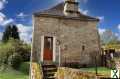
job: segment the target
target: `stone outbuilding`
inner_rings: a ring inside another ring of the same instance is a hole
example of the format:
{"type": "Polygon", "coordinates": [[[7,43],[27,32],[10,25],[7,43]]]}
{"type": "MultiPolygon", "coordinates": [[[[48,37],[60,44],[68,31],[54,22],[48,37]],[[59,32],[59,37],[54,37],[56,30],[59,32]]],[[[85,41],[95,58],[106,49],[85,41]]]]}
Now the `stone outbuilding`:
{"type": "Polygon", "coordinates": [[[70,64],[76,64],[80,66],[94,66],[96,62],[97,63],[100,64],[100,54],[101,56],[100,49],[100,44],[98,31],[96,26],[99,21],[97,18],[95,18],[82,14],[79,10],[79,6],[78,8],[79,3],[75,0],[65,0],[65,1],[47,10],[42,11],[34,13],[33,18],[33,29],[34,27],[33,34],[32,51],[32,55],[33,61],[38,60],[42,63],[48,63],[52,62],[58,65],[63,66],[70,64]]]}

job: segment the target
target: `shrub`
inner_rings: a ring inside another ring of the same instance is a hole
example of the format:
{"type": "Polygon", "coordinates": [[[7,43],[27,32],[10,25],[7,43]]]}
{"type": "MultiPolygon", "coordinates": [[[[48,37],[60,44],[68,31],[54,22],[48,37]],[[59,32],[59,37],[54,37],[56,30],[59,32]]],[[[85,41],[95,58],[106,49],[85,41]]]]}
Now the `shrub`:
{"type": "Polygon", "coordinates": [[[21,62],[29,61],[30,59],[30,51],[31,49],[29,45],[28,44],[24,44],[24,43],[18,40],[12,39],[11,39],[6,43],[1,43],[0,46],[0,66],[3,65],[9,65],[16,69],[18,69],[20,64],[21,64],[21,62]]]}
{"type": "Polygon", "coordinates": [[[21,53],[19,53],[21,56],[23,60],[23,62],[25,62],[30,61],[30,57],[31,49],[29,45],[25,44],[23,44],[20,49],[19,52],[21,53]]]}
{"type": "Polygon", "coordinates": [[[19,68],[20,71],[26,74],[29,74],[30,63],[28,62],[25,62],[21,63],[21,64],[19,68]]]}
{"type": "Polygon", "coordinates": [[[15,69],[18,69],[21,63],[22,63],[22,59],[20,55],[16,53],[17,54],[12,55],[9,59],[9,65],[15,69]]]}

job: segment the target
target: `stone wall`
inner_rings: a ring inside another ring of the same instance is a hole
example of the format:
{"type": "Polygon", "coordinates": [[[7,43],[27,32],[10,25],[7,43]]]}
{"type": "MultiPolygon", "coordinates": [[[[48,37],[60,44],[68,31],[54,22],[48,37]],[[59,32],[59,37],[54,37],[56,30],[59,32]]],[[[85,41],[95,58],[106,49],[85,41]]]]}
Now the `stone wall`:
{"type": "Polygon", "coordinates": [[[56,79],[100,79],[98,78],[97,78],[95,74],[81,71],[79,70],[67,68],[58,68],[58,70],[56,74],[55,75],[56,79]]]}
{"type": "MultiPolygon", "coordinates": [[[[58,41],[60,42],[61,52],[61,62],[62,64],[66,63],[70,63],[73,62],[85,65],[94,65],[95,55],[99,61],[100,58],[100,51],[99,38],[98,31],[96,27],[97,22],[93,21],[84,21],[69,19],[54,18],[46,17],[34,17],[34,33],[33,52],[36,53],[40,53],[41,49],[41,37],[42,35],[47,36],[55,36],[57,40],[55,41],[58,42],[58,41]]],[[[56,60],[58,60],[58,45],[56,45],[56,51],[57,55],[56,60]]],[[[98,61],[96,62],[100,63],[98,61]]]]}
{"type": "Polygon", "coordinates": [[[36,62],[31,62],[31,68],[30,79],[43,79],[43,75],[42,72],[43,74],[42,69],[41,65],[36,62]]]}
{"type": "Polygon", "coordinates": [[[120,70],[120,58],[116,58],[118,59],[115,59],[115,64],[116,68],[120,70]]]}

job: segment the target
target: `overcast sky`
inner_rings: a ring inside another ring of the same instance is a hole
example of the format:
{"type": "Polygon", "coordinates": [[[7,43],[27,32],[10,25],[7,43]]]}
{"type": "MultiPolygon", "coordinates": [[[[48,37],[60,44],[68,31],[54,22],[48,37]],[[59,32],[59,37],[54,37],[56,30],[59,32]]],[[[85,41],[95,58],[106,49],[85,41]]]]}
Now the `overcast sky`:
{"type": "MultiPolygon", "coordinates": [[[[30,41],[32,37],[32,18],[31,18],[33,13],[37,11],[43,10],[53,6],[59,3],[64,0],[0,0],[0,40],[2,36],[2,32],[3,32],[6,25],[10,23],[15,23],[19,29],[21,39],[27,42],[31,42],[30,41]]],[[[80,11],[84,14],[92,16],[97,17],[101,20],[97,27],[98,27],[100,33],[102,33],[107,29],[112,30],[115,34],[116,35],[120,37],[120,0],[79,0],[80,4],[80,11]]]]}

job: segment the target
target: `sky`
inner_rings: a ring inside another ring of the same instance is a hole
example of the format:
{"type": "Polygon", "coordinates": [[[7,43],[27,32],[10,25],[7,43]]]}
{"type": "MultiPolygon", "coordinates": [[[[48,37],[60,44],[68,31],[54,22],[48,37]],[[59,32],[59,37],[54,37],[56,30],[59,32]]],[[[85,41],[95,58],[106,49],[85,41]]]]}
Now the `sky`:
{"type": "MultiPolygon", "coordinates": [[[[0,39],[2,38],[3,32],[4,30],[6,25],[9,24],[13,23],[17,25],[18,29],[19,29],[21,41],[22,40],[26,42],[29,43],[31,42],[32,34],[32,15],[34,12],[41,11],[45,9],[47,9],[65,0],[0,0],[0,39]]],[[[80,4],[79,9],[83,14],[99,18],[100,20],[100,21],[97,26],[98,29],[100,34],[107,30],[112,30],[114,34],[120,38],[120,0],[78,0],[80,4]]]]}

